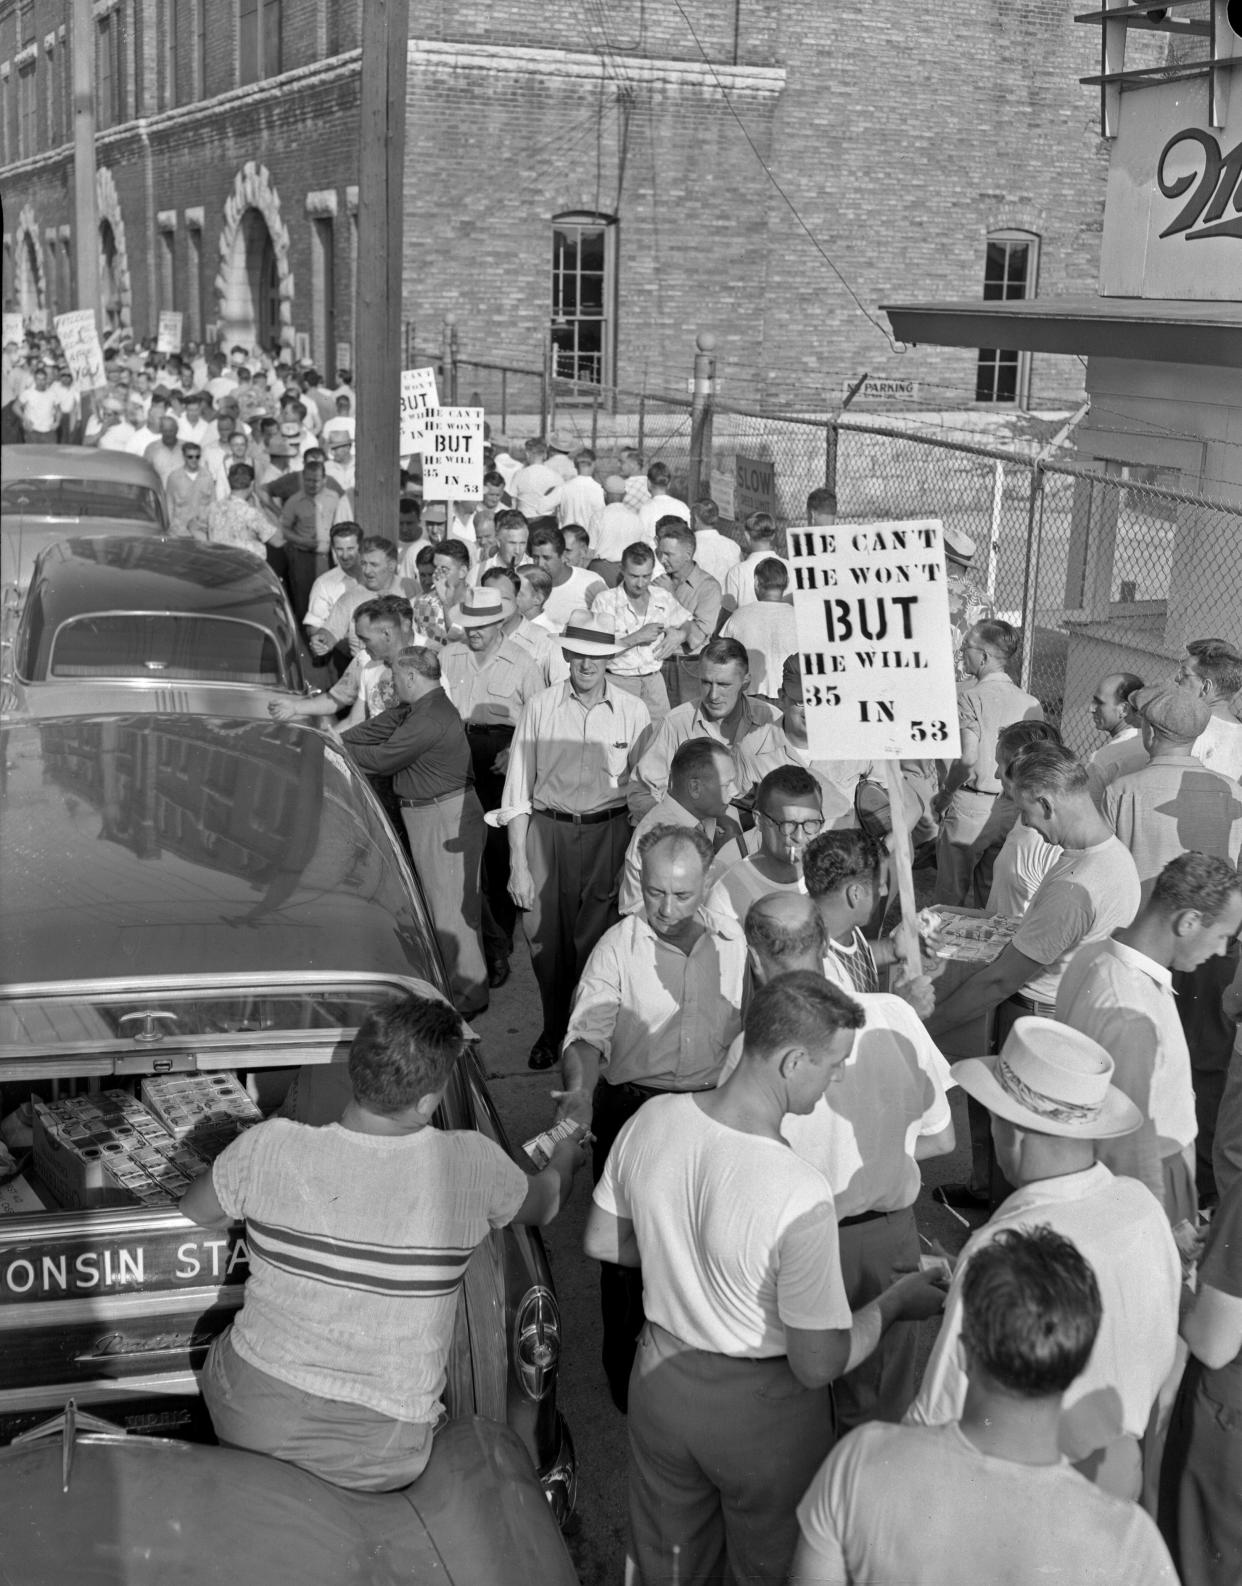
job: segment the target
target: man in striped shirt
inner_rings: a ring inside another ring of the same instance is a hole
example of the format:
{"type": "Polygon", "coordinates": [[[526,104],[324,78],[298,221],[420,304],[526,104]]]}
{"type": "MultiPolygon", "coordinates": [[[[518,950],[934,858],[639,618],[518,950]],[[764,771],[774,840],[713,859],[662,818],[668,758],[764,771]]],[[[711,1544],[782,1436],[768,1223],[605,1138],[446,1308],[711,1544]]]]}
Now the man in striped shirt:
{"type": "Polygon", "coordinates": [[[244,1218],[250,1269],[242,1311],[211,1348],[203,1373],[203,1392],[219,1442],[282,1458],[342,1487],[385,1492],[408,1485],[424,1470],[443,1409],[441,1401],[460,1285],[471,1256],[490,1231],[512,1222],[546,1224],[560,1211],[584,1154],[581,1135],[559,1142],[546,1169],[530,1178],[489,1138],[472,1130],[441,1131],[430,1124],[469,1033],[455,1010],[440,997],[410,994],[367,1014],[351,1045],[348,1067],[352,1095],[338,1121],[318,1128],[286,1118],[271,1118],[240,1135],[187,1191],[180,1208],[190,1220],[211,1228],[244,1218]]]}

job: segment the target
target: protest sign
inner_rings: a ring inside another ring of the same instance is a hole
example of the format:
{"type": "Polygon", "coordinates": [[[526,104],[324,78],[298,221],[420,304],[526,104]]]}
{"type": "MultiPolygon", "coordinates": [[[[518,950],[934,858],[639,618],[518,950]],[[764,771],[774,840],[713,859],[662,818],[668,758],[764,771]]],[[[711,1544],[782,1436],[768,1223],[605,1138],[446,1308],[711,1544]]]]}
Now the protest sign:
{"type": "Polygon", "coordinates": [[[483,490],[484,409],[480,408],[441,407],[427,418],[422,452],[423,472],[423,499],[448,501],[481,498],[483,490]]]}
{"type": "Polygon", "coordinates": [[[157,328],[157,352],[166,354],[179,353],[182,345],[182,337],[183,317],[180,311],[160,311],[158,315],[157,328]]]}
{"type": "Polygon", "coordinates": [[[353,364],[351,344],[346,341],[338,341],[335,345],[335,367],[338,378],[343,371],[352,371],[353,364]]]}
{"type": "Polygon", "coordinates": [[[25,343],[25,330],[22,315],[17,312],[3,312],[2,346],[7,346],[11,343],[15,343],[20,347],[25,343]]]}
{"type": "Polygon", "coordinates": [[[401,371],[400,384],[400,428],[399,455],[404,458],[412,452],[422,451],[424,445],[424,427],[428,416],[438,410],[440,406],[434,368],[427,367],[401,371]]]}
{"type": "Polygon", "coordinates": [[[28,311],[24,316],[24,322],[28,330],[37,334],[45,333],[48,326],[48,315],[46,309],[40,307],[28,311]]]}
{"type": "Polygon", "coordinates": [[[943,532],[938,519],[792,528],[787,533],[804,682],[810,757],[821,759],[955,758],[959,751],[954,658],[945,575],[943,532]]]}
{"type": "Polygon", "coordinates": [[[88,392],[107,384],[107,380],[102,351],[93,312],[89,310],[79,310],[55,316],[55,327],[65,362],[73,378],[75,388],[80,392],[88,392]]]}

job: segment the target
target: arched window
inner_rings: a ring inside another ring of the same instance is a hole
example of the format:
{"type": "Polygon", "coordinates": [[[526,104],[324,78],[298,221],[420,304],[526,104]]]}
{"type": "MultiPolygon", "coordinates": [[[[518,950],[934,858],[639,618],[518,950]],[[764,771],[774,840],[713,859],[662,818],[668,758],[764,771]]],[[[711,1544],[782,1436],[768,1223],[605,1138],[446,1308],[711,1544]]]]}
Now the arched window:
{"type": "MultiPolygon", "coordinates": [[[[986,245],[983,297],[985,301],[1026,299],[1036,296],[1040,239],[1033,233],[1015,230],[1004,230],[989,234],[986,245]]],[[[1030,354],[1024,351],[996,349],[981,349],[978,362],[976,398],[979,402],[1011,404],[1024,409],[1028,403],[1030,354]]]]}
{"type": "Polygon", "coordinates": [[[550,332],[553,355],[553,372],[556,377],[591,386],[611,384],[615,353],[615,261],[616,221],[598,213],[569,213],[552,219],[552,283],[550,332]]]}

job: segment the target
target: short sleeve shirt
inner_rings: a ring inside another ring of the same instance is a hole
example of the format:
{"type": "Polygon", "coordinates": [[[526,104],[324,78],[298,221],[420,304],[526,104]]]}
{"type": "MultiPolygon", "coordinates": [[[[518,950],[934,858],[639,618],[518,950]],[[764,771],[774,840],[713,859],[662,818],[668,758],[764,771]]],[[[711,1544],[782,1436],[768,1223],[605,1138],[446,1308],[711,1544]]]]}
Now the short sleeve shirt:
{"type": "Polygon", "coordinates": [[[1127,847],[1113,836],[1100,843],[1085,849],[1067,849],[1053,865],[1037,890],[1011,943],[1015,949],[1044,966],[1044,970],[1022,988],[1025,996],[1054,1004],[1061,977],[1075,951],[1085,943],[1099,940],[1133,921],[1140,904],[1139,874],[1127,847]]]}
{"type": "Polygon", "coordinates": [[[428,1128],[408,1136],[358,1134],[336,1123],[320,1128],[276,1118],[253,1127],[228,1146],[212,1167],[213,1185],[223,1210],[245,1220],[250,1269],[243,1306],[233,1325],[232,1340],[237,1352],[258,1369],[317,1396],[364,1405],[401,1421],[428,1422],[437,1418],[460,1288],[470,1256],[490,1231],[511,1221],[527,1195],[528,1178],[495,1143],[472,1131],[449,1132],[428,1128]]]}
{"type": "Polygon", "coordinates": [[[832,1198],[825,1179],[780,1142],[744,1133],[709,1117],[690,1094],[653,1098],[622,1128],[593,1197],[601,1210],[633,1223],[642,1262],[645,1312],[650,1319],[693,1348],[734,1357],[759,1358],[786,1354],[785,1329],[849,1329],[852,1318],[842,1279],[832,1198]]]}
{"type": "MultiPolygon", "coordinates": [[[[1205,1284],[1236,1300],[1242,1299],[1242,1176],[1228,1187],[1215,1212],[1198,1275],[1200,1286],[1205,1284]]],[[[1222,1366],[1204,1373],[1203,1388],[1208,1397],[1238,1413],[1242,1413],[1242,1352],[1222,1366]]]]}

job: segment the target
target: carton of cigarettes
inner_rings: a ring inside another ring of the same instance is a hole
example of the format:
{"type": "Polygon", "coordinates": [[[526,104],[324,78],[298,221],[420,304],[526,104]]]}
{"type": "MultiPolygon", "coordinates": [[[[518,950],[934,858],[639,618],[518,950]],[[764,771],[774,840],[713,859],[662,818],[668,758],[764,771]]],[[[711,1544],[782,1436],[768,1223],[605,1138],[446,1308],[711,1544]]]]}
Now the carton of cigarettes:
{"type": "Polygon", "coordinates": [[[544,1131],[525,1143],[523,1148],[538,1170],[542,1170],[550,1160],[554,1147],[563,1140],[582,1132],[582,1125],[573,1120],[566,1118],[549,1130],[544,1131]]]}

